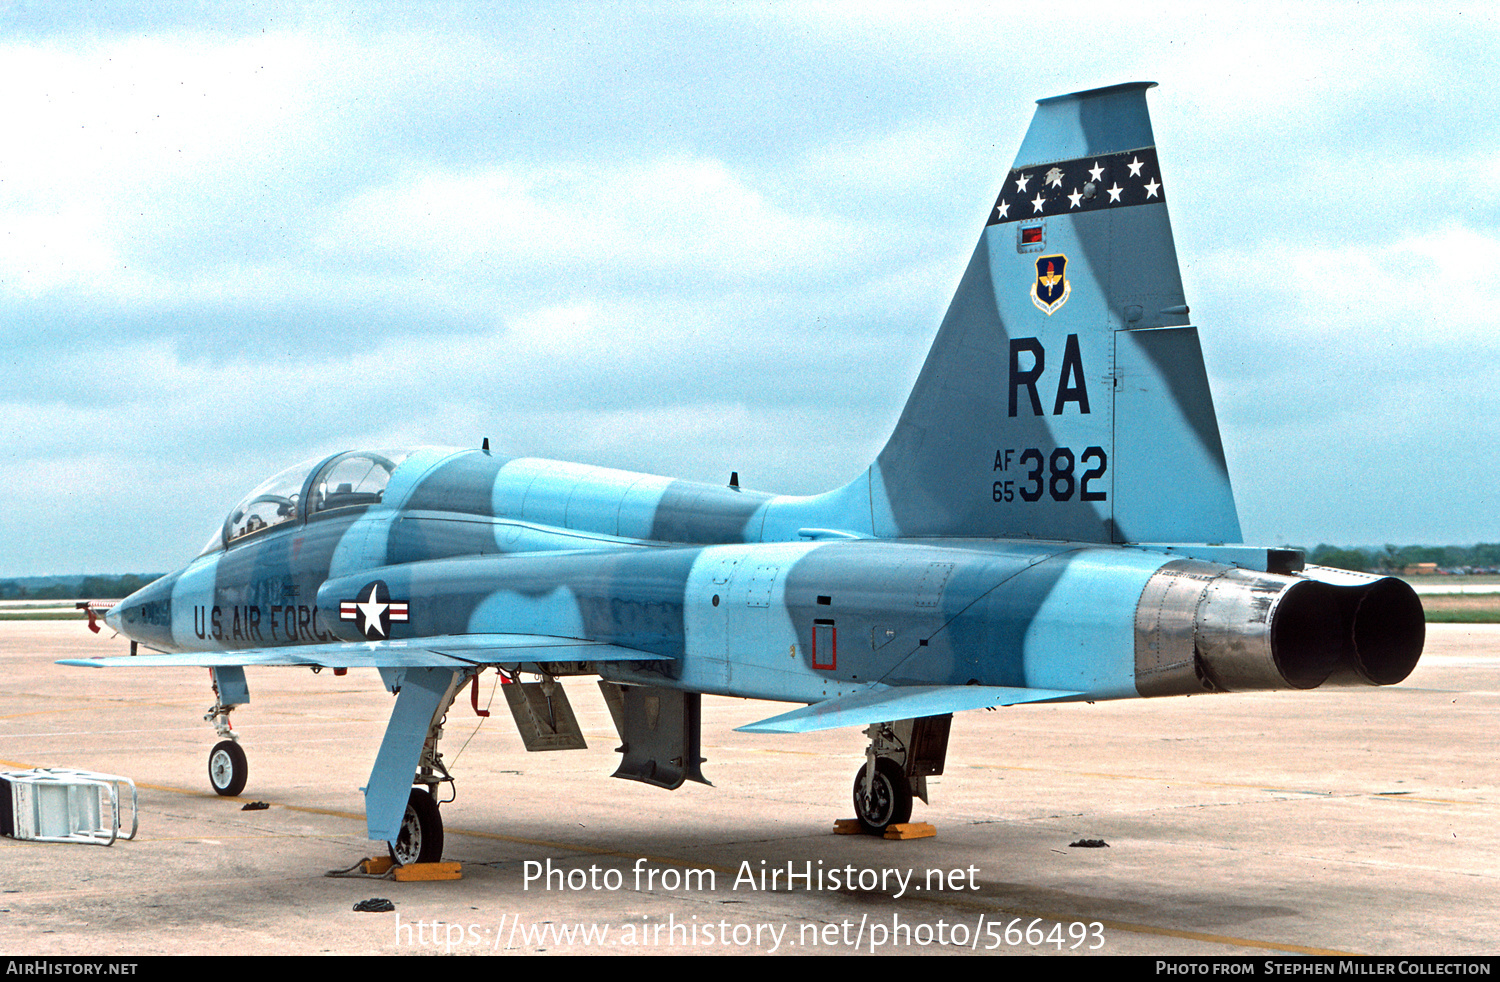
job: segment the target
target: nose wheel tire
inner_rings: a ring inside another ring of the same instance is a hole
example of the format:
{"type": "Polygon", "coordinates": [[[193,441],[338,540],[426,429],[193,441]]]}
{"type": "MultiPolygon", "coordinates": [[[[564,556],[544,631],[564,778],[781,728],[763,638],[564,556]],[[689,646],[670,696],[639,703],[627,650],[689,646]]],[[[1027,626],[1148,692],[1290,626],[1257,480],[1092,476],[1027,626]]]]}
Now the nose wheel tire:
{"type": "Polygon", "coordinates": [[[391,856],[399,865],[409,865],[415,863],[434,863],[440,861],[443,848],[443,825],[438,805],[430,793],[423,789],[413,788],[410,794],[406,811],[397,840],[389,846],[391,856]]]}
{"type": "Polygon", "coordinates": [[[248,764],[246,756],[239,744],[231,740],[226,740],[216,744],[209,755],[208,770],[210,782],[217,794],[231,797],[239,795],[244,789],[248,776],[248,764]]]}
{"type": "Polygon", "coordinates": [[[857,817],[863,830],[868,834],[883,835],[888,825],[909,822],[912,808],[912,791],[910,782],[901,767],[889,758],[878,757],[870,789],[866,791],[866,767],[861,767],[856,774],[853,787],[853,801],[857,817]]]}

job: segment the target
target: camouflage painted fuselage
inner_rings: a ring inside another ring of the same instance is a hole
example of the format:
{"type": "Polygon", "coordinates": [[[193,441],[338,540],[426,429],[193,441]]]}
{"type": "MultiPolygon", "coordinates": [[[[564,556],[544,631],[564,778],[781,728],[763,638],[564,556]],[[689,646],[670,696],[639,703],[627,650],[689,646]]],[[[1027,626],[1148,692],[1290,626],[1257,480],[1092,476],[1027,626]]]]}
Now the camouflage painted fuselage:
{"type": "MultiPolygon", "coordinates": [[[[1257,561],[1264,567],[1295,558],[1269,550],[1177,546],[1175,551],[1037,540],[877,538],[847,489],[817,498],[790,498],[556,462],[432,448],[414,451],[395,467],[381,501],[282,524],[208,552],[187,568],[142,590],[110,613],[111,622],[133,638],[168,651],[213,651],[502,633],[586,639],[667,657],[645,666],[569,664],[565,672],[597,672],[615,681],[810,704],[859,691],[870,686],[986,686],[1065,691],[1073,698],[1103,699],[1214,688],[1152,649],[1153,611],[1141,605],[1151,579],[1178,575],[1187,555],[1257,561]],[[406,619],[374,627],[348,611],[378,580],[385,600],[406,605],[406,619]],[[767,528],[784,533],[796,523],[788,539],[764,541],[767,528]],[[1161,687],[1161,677],[1175,666],[1178,683],[1161,687]]],[[[1218,565],[1210,576],[1274,597],[1300,578],[1218,565]]],[[[310,483],[331,461],[310,469],[301,501],[314,497],[310,483]]]]}
{"type": "Polygon", "coordinates": [[[891,438],[874,462],[850,484],[818,496],[790,497],[476,450],[353,451],[279,474],[246,496],[199,559],[115,606],[109,623],[143,644],[180,655],[143,657],[138,664],[204,664],[241,673],[215,679],[243,694],[244,664],[373,665],[400,696],[368,790],[372,838],[393,838],[418,754],[457,686],[488,666],[558,675],[593,673],[631,689],[727,694],[810,705],[744,729],[787,731],[934,717],[986,705],[1399,681],[1413,669],[1422,649],[1421,603],[1400,581],[1303,567],[1300,552],[1239,546],[1240,528],[1197,331],[1189,322],[1142,83],[1042,99],[891,438]]]}

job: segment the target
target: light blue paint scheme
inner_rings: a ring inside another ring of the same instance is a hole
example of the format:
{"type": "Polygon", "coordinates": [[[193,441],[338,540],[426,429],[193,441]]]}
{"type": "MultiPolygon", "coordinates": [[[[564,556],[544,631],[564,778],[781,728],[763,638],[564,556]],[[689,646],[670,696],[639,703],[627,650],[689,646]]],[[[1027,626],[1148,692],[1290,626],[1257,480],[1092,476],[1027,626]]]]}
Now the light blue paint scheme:
{"type": "Polygon", "coordinates": [[[248,704],[250,700],[247,682],[243,666],[237,664],[218,667],[211,669],[215,688],[219,696],[219,704],[226,706],[239,706],[248,704]]]}
{"type": "Polygon", "coordinates": [[[640,475],[622,497],[619,506],[619,535],[626,538],[645,539],[650,537],[655,518],[655,512],[671,480],[648,475],[640,475]]]}
{"type": "Polygon", "coordinates": [[[805,497],[777,496],[761,507],[750,523],[751,529],[759,529],[759,539],[766,542],[797,541],[803,528],[831,528],[861,535],[878,535],[872,516],[871,470],[867,471],[847,485],[823,494],[805,497]]]}
{"type": "Polygon", "coordinates": [[[959,711],[1038,702],[1064,701],[1083,694],[1075,691],[979,686],[907,686],[898,688],[876,685],[864,691],[819,703],[736,728],[736,732],[786,734],[811,732],[880,722],[894,718],[907,719],[959,711]]]}
{"type": "Polygon", "coordinates": [[[178,650],[211,650],[216,646],[212,639],[199,639],[194,629],[194,612],[196,607],[211,606],[215,601],[215,586],[218,562],[222,554],[213,554],[196,560],[178,574],[171,593],[172,613],[172,639],[178,650]]]}
{"type": "Polygon", "coordinates": [[[1304,571],[1297,551],[1244,547],[1196,328],[1190,327],[1145,98],[1146,82],[1042,99],[894,430],[873,464],[847,484],[818,496],[786,496],[555,461],[448,448],[338,455],[308,466],[299,492],[295,467],[255,490],[224,525],[227,545],[120,602],[106,620],[142,645],[179,652],[65,664],[214,667],[227,699],[245,695],[242,665],[374,667],[398,698],[365,794],[370,837],[395,841],[411,785],[448,779],[422,748],[460,682],[486,668],[558,678],[587,675],[646,690],[620,693],[623,744],[639,739],[622,775],[668,787],[697,773],[700,693],[809,704],[741,729],[777,734],[867,724],[877,765],[860,773],[886,782],[891,795],[855,792],[861,822],[883,829],[876,803],[909,798],[914,777],[941,772],[948,713],[1023,703],[1400,682],[1421,656],[1423,616],[1416,595],[1399,580],[1304,571]]]}
{"type": "Polygon", "coordinates": [[[1155,143],[1149,118],[1144,109],[1144,92],[1157,84],[1153,82],[1134,82],[1042,99],[1037,102],[1038,107],[1013,165],[1016,169],[1049,162],[1151,146],[1155,143]]]}
{"type": "Polygon", "coordinates": [[[504,661],[666,661],[668,657],[594,641],[544,635],[476,633],[472,634],[377,642],[352,642],[210,652],[186,656],[175,654],[141,655],[118,658],[66,659],[57,663],[77,667],[209,667],[220,673],[228,666],[317,666],[327,668],[367,668],[402,669],[418,667],[462,668],[504,661]]]}
{"type": "Polygon", "coordinates": [[[1026,686],[1045,689],[1076,690],[1095,700],[1135,697],[1135,612],[1147,580],[1161,568],[1166,557],[1159,554],[1114,550],[1088,549],[1056,557],[1028,568],[1017,580],[1059,574],[1051,581],[1047,594],[1030,615],[1024,638],[1024,662],[1026,686]]]}
{"type": "Polygon", "coordinates": [[[530,633],[558,638],[585,638],[587,633],[580,615],[577,599],[570,591],[560,587],[550,593],[539,597],[529,597],[509,591],[497,591],[479,602],[468,619],[467,630],[474,633],[492,632],[501,626],[523,626],[530,633]]]}
{"type": "Polygon", "coordinates": [[[494,515],[513,517],[534,524],[641,540],[648,539],[657,505],[671,480],[665,478],[593,466],[533,458],[519,458],[506,462],[496,478],[493,495],[494,515]]]}
{"type": "Polygon", "coordinates": [[[1241,531],[1197,337],[1193,328],[1117,332],[1116,426],[1113,495],[1115,516],[1134,542],[1240,542],[1241,531]]]}
{"type": "Polygon", "coordinates": [[[880,468],[873,466],[866,473],[865,478],[868,490],[872,530],[876,536],[887,538],[898,537],[900,532],[884,482],[883,473],[880,468]]]}
{"type": "Polygon", "coordinates": [[[702,551],[687,579],[684,629],[688,656],[678,686],[707,693],[810,702],[858,691],[864,686],[839,682],[812,668],[799,631],[788,615],[786,572],[823,544],[801,542],[742,547],[711,547],[702,551]]]}
{"type": "MultiPolygon", "coordinates": [[[[572,489],[594,469],[586,465],[575,465],[549,460],[520,459],[508,462],[497,477],[494,494],[496,514],[511,516],[539,524],[563,528],[577,528],[567,523],[567,507],[572,489]]],[[[612,534],[618,529],[617,521],[611,521],[608,527],[592,529],[612,534]]]]}
{"type": "MultiPolygon", "coordinates": [[[[805,651],[798,651],[802,639],[787,610],[787,576],[797,563],[824,545],[820,543],[781,543],[746,549],[723,593],[724,602],[716,609],[728,641],[727,676],[724,694],[742,694],[754,698],[782,698],[784,692],[796,700],[823,699],[849,691],[851,687],[834,684],[808,666],[805,651]]],[[[689,595],[699,607],[705,606],[705,599],[690,590],[689,595]]]]}
{"type": "Polygon", "coordinates": [[[365,793],[367,826],[370,838],[394,843],[399,835],[411,786],[410,775],[415,773],[429,726],[437,712],[447,709],[443,697],[460,677],[460,672],[439,668],[410,668],[406,672],[365,793]]]}
{"type": "Polygon", "coordinates": [[[684,592],[687,597],[698,598],[699,602],[690,602],[684,605],[684,644],[694,657],[685,660],[679,682],[688,688],[706,692],[723,692],[729,689],[729,639],[726,616],[729,585],[739,567],[751,551],[738,547],[725,546],[704,548],[692,566],[684,592]],[[717,606],[712,602],[715,596],[721,601],[717,606]]]}
{"type": "Polygon", "coordinates": [[[386,550],[390,527],[420,482],[442,463],[460,452],[453,448],[431,447],[414,450],[397,468],[388,483],[382,503],[364,512],[341,538],[330,561],[328,577],[333,578],[384,565],[386,561],[386,550]]]}
{"type": "MultiPolygon", "coordinates": [[[[1288,560],[1276,560],[1275,553],[1293,553],[1289,560],[1295,564],[1301,564],[1301,555],[1295,550],[1279,550],[1240,545],[1226,545],[1195,543],[1141,543],[1136,545],[1142,549],[1183,557],[1188,557],[1211,563],[1238,567],[1251,570],[1264,570],[1276,568],[1279,562],[1283,564],[1288,560]]],[[[1294,572],[1303,572],[1299,567],[1294,572]]]]}
{"type": "Polygon", "coordinates": [[[634,548],[652,544],[647,540],[622,538],[605,534],[580,530],[561,530],[535,524],[516,521],[495,521],[492,526],[494,540],[501,553],[525,553],[559,551],[590,551],[619,548],[634,548]]]}

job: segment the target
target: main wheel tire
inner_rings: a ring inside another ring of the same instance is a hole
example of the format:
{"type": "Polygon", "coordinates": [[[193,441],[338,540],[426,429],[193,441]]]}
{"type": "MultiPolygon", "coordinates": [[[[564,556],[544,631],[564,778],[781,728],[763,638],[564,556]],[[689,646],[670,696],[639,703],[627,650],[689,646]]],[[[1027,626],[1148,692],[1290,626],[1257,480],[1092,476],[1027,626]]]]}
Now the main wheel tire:
{"type": "Polygon", "coordinates": [[[226,740],[215,745],[208,758],[208,772],[211,784],[218,795],[231,797],[239,795],[244,789],[248,776],[248,763],[245,753],[236,741],[226,740]]]}
{"type": "Polygon", "coordinates": [[[856,773],[853,788],[853,801],[857,817],[863,830],[869,834],[882,835],[889,825],[904,823],[910,819],[912,804],[911,784],[901,767],[889,758],[878,757],[869,794],[865,792],[865,767],[861,767],[856,773]]]}
{"type": "Polygon", "coordinates": [[[405,814],[396,843],[389,846],[391,856],[399,865],[409,865],[415,863],[431,863],[440,861],[443,849],[443,826],[438,804],[426,790],[419,788],[412,788],[405,814]]]}

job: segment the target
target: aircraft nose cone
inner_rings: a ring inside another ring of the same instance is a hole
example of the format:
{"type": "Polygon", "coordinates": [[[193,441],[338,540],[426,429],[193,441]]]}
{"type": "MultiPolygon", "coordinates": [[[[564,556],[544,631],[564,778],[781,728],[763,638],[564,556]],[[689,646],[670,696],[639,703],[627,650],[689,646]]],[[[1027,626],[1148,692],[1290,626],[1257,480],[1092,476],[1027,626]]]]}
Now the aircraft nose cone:
{"type": "Polygon", "coordinates": [[[137,641],[156,646],[170,645],[172,637],[172,611],[171,598],[178,574],[169,574],[138,590],[111,607],[104,617],[106,624],[120,634],[137,641]]]}

